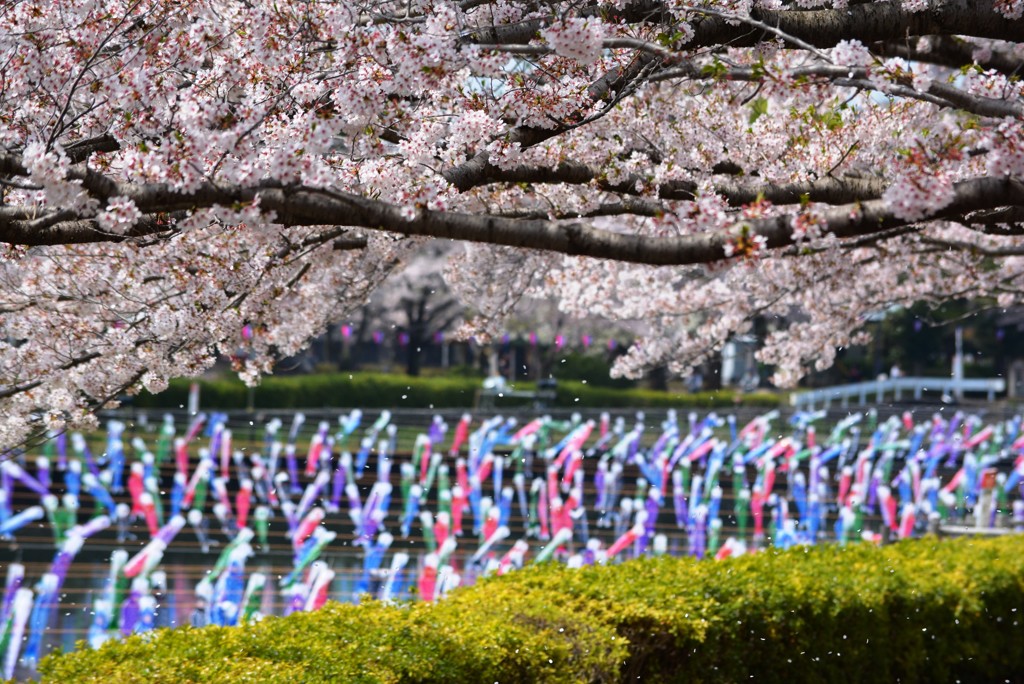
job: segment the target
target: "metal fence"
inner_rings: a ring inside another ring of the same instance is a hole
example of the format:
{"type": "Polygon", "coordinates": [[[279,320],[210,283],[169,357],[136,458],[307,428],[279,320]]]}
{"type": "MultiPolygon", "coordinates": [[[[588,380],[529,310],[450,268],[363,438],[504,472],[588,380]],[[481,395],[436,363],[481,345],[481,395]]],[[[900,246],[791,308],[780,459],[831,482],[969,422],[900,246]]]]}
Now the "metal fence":
{"type": "Polygon", "coordinates": [[[792,394],[790,400],[794,408],[812,410],[819,408],[830,409],[835,402],[842,408],[847,408],[853,401],[859,406],[866,406],[869,402],[882,405],[888,397],[897,402],[903,401],[905,397],[918,403],[928,398],[936,400],[962,400],[965,394],[983,394],[988,401],[994,401],[996,394],[1005,392],[1006,384],[1004,378],[981,378],[959,379],[937,377],[900,377],[840,385],[792,394]]]}

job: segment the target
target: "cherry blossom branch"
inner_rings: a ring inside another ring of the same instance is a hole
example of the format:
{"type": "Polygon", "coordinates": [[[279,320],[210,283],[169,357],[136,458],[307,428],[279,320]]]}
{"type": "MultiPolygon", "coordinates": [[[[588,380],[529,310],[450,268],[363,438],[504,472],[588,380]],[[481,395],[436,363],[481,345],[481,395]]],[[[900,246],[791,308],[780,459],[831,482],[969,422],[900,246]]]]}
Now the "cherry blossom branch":
{"type": "MultiPolygon", "coordinates": [[[[628,49],[649,54],[670,62],[680,61],[688,57],[687,53],[672,50],[661,45],[640,39],[624,37],[617,38],[606,38],[602,40],[602,49],[628,49]]],[[[556,52],[552,47],[542,44],[496,44],[487,46],[493,51],[516,55],[543,56],[556,52]]]]}
{"type": "Polygon", "coordinates": [[[950,250],[965,252],[972,255],[992,257],[1024,256],[1024,247],[1018,246],[990,247],[966,241],[931,237],[922,235],[919,239],[924,244],[950,250]]]}
{"type": "Polygon", "coordinates": [[[793,80],[815,77],[828,79],[833,85],[871,91],[879,91],[902,97],[924,101],[945,108],[959,109],[982,116],[997,117],[1024,117],[1024,104],[1011,100],[991,98],[972,94],[944,83],[933,81],[923,90],[899,83],[885,83],[883,87],[869,79],[869,70],[865,68],[820,64],[792,69],[779,73],[768,74],[762,69],[742,67],[727,67],[720,70],[703,72],[699,71],[691,63],[664,69],[651,76],[649,80],[658,81],[679,79],[698,80],[713,78],[729,81],[761,82],[771,78],[793,80]]]}
{"type": "MultiPolygon", "coordinates": [[[[982,116],[995,117],[1024,117],[1024,106],[1013,101],[975,96],[945,84],[932,82],[924,92],[911,87],[898,84],[888,84],[881,91],[895,96],[926,101],[941,107],[959,109],[982,116]]],[[[879,90],[878,86],[865,78],[837,78],[833,80],[834,85],[853,87],[865,90],[879,90]]]]}
{"type": "MultiPolygon", "coordinates": [[[[906,235],[912,233],[918,232],[918,227],[914,225],[904,225],[870,235],[844,242],[842,246],[844,250],[852,250],[872,246],[881,242],[906,235]]],[[[793,256],[799,256],[795,252],[793,256]]]]}
{"type": "Polygon", "coordinates": [[[961,37],[949,35],[924,36],[917,40],[894,40],[877,43],[871,46],[873,54],[889,57],[901,57],[910,61],[923,62],[958,69],[976,64],[983,69],[994,69],[1008,75],[1019,75],[1024,73],[1024,59],[1010,51],[997,46],[986,46],[961,37]]]}
{"type": "MultiPolygon", "coordinates": [[[[335,222],[339,213],[345,213],[349,221],[368,228],[377,227],[403,234],[446,238],[551,251],[565,254],[655,265],[679,265],[716,262],[725,259],[726,246],[744,226],[753,234],[763,237],[766,249],[776,249],[794,244],[792,217],[787,215],[738,223],[727,231],[670,238],[654,238],[600,229],[588,224],[567,224],[550,221],[519,221],[492,217],[419,210],[410,221],[401,208],[356,196],[312,191],[265,190],[259,193],[261,206],[276,212],[278,220],[288,224],[323,224],[335,222]]],[[[1024,205],[1024,182],[1013,179],[980,178],[956,184],[954,201],[929,219],[950,218],[981,209],[1010,205],[1024,205]]],[[[895,216],[886,203],[880,200],[831,207],[821,213],[829,231],[841,239],[869,235],[910,223],[895,216]]]]}
{"type": "MultiPolygon", "coordinates": [[[[96,186],[132,200],[139,209],[147,213],[259,203],[260,209],[275,221],[287,225],[346,225],[386,230],[402,234],[449,238],[646,264],[677,265],[722,261],[727,245],[743,227],[764,239],[766,249],[773,249],[794,244],[791,215],[741,222],[722,232],[673,238],[656,238],[612,232],[587,224],[537,220],[521,220],[418,209],[412,219],[403,207],[350,194],[307,188],[281,188],[268,185],[249,187],[223,187],[205,183],[193,193],[180,193],[165,185],[130,186],[109,182],[96,186]]],[[[29,245],[92,241],[115,241],[168,229],[149,215],[126,236],[103,234],[90,219],[57,223],[40,234],[15,229],[21,222],[0,223],[0,240],[29,245]]],[[[1024,204],[1024,182],[1013,179],[981,178],[958,183],[953,201],[929,219],[956,217],[975,211],[1024,204]]],[[[897,218],[885,202],[873,199],[831,207],[823,212],[829,231],[841,238],[858,237],[912,223],[897,218]]],[[[820,189],[822,196],[848,196],[854,187],[876,191],[882,187],[873,181],[825,179],[810,184],[778,187],[776,196],[784,201],[798,201],[801,196],[820,189]]],[[[757,194],[737,190],[733,198],[753,199],[757,194]]]]}
{"type": "MultiPolygon", "coordinates": [[[[0,399],[6,398],[35,388],[42,384],[42,380],[33,380],[28,382],[13,386],[0,389],[0,399]]],[[[61,371],[66,371],[101,357],[101,353],[93,351],[79,356],[59,366],[56,370],[61,371]]]]}
{"type": "Polygon", "coordinates": [[[988,234],[1006,236],[1017,236],[1024,235],[1024,206],[1011,206],[997,209],[983,210],[969,214],[964,217],[964,223],[973,227],[981,227],[981,232],[988,234]]]}
{"type": "MultiPolygon", "coordinates": [[[[776,22],[774,26],[754,18],[737,17],[712,10],[695,9],[733,26],[739,21],[785,38],[789,43],[823,57],[813,44],[807,42],[793,32],[802,30],[820,40],[820,46],[829,47],[835,43],[831,38],[822,40],[817,25],[840,25],[842,36],[861,35],[849,25],[858,20],[876,24],[892,24],[894,10],[905,22],[916,21],[919,13],[908,13],[894,3],[877,3],[869,8],[857,7],[838,15],[836,10],[799,13],[799,18],[786,24],[793,13],[763,13],[770,22],[776,22]]],[[[1016,103],[971,95],[942,83],[930,83],[925,92],[898,84],[892,84],[886,88],[891,94],[926,101],[941,107],[956,108],[985,116],[1021,116],[1024,108],[1016,103]]],[[[790,78],[821,76],[833,79],[837,85],[869,90],[877,89],[877,85],[867,80],[867,70],[819,65],[785,74],[790,78]]],[[[605,48],[621,47],[639,50],[669,63],[682,62],[682,55],[649,42],[633,39],[605,39],[605,48]]],[[[680,77],[707,78],[709,74],[698,72],[693,63],[685,63],[672,69],[664,69],[654,76],[647,75],[647,80],[659,80],[680,77]]],[[[765,75],[762,69],[731,69],[724,74],[728,79],[762,81],[765,75]]],[[[472,185],[472,174],[463,169],[457,169],[446,174],[447,178],[463,191],[472,185]]],[[[527,54],[545,54],[550,48],[533,45],[514,46],[495,44],[496,49],[527,54]]],[[[489,164],[482,163],[479,156],[471,162],[479,176],[488,170],[489,164]]],[[[993,24],[995,13],[989,10],[983,23],[990,28],[993,24]]],[[[540,24],[521,36],[532,38],[540,24]]],[[[717,37],[733,45],[739,44],[734,40],[717,37]]],[[[561,132],[580,126],[565,126],[561,132]]],[[[699,35],[690,45],[700,43],[699,35]]]]}
{"type": "MultiPolygon", "coordinates": [[[[46,428],[39,416],[30,416],[27,420],[29,431],[23,439],[16,443],[4,445],[4,451],[0,453],[0,462],[15,458],[19,448],[31,448],[42,444],[53,437],[50,430],[46,428]]],[[[137,371],[131,378],[103,396],[93,399],[90,403],[89,410],[95,411],[103,408],[118,397],[136,386],[144,374],[144,371],[137,371]]],[[[21,388],[18,393],[26,391],[31,388],[21,388]]],[[[42,383],[33,383],[33,389],[42,383]]],[[[98,358],[99,354],[92,358],[98,358]]]]}
{"type": "MultiPolygon", "coordinates": [[[[590,100],[596,102],[627,89],[639,76],[648,72],[652,58],[647,54],[635,59],[624,67],[611,70],[593,82],[588,89],[590,100]]],[[[495,168],[490,162],[490,152],[484,150],[462,165],[446,170],[442,174],[447,181],[460,190],[468,189],[478,184],[478,179],[495,168]]],[[[513,146],[517,144],[523,149],[534,146],[559,135],[572,128],[571,123],[548,129],[544,129],[528,126],[517,126],[505,136],[506,142],[513,146]]],[[[580,113],[576,113],[577,118],[582,121],[585,117],[580,113]]]]}

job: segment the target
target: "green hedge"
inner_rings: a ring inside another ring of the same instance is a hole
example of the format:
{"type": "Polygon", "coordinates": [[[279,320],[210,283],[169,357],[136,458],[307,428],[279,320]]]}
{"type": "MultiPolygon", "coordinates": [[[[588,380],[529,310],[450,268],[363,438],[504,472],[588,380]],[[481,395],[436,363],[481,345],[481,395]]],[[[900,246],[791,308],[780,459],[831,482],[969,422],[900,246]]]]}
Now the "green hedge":
{"type": "MultiPolygon", "coordinates": [[[[478,378],[454,375],[445,377],[416,377],[394,374],[372,373],[338,373],[294,376],[267,376],[253,392],[253,407],[257,409],[286,409],[340,407],[383,408],[462,408],[472,406],[483,382],[478,378]]],[[[766,392],[737,395],[729,391],[684,394],[638,389],[622,389],[594,386],[584,382],[564,381],[558,384],[554,406],[567,408],[580,407],[598,408],[643,407],[711,408],[737,406],[774,407],[780,404],[780,396],[766,392]]],[[[202,407],[213,409],[243,409],[248,406],[250,390],[235,378],[199,381],[202,407]]],[[[134,406],[141,408],[179,408],[187,405],[190,379],[173,380],[166,391],[154,396],[144,392],[133,399],[134,406]]],[[[498,398],[495,405],[500,408],[531,404],[529,399],[498,398]]],[[[532,390],[535,386],[531,383],[516,383],[516,390],[532,390]]]]}
{"type": "Polygon", "coordinates": [[[595,408],[619,408],[640,407],[663,408],[717,408],[734,407],[738,405],[755,407],[774,408],[780,405],[781,395],[769,392],[737,393],[730,390],[710,391],[691,393],[675,393],[635,388],[631,389],[620,389],[594,386],[587,383],[568,381],[559,381],[557,406],[566,407],[581,406],[595,408]]]}
{"type": "Polygon", "coordinates": [[[636,381],[631,379],[611,376],[612,364],[603,357],[591,354],[583,354],[576,352],[570,352],[556,362],[553,369],[559,380],[584,381],[590,386],[607,387],[622,389],[636,387],[636,381]]]}
{"type": "MultiPolygon", "coordinates": [[[[412,377],[403,375],[376,373],[339,373],[292,376],[266,376],[253,392],[253,407],[277,409],[340,407],[379,408],[459,407],[472,406],[482,381],[469,377],[412,377]]],[[[248,406],[250,390],[236,378],[211,380],[199,379],[201,404],[204,408],[225,409],[242,409],[248,406]]],[[[191,380],[173,380],[166,391],[156,395],[144,393],[135,398],[134,405],[143,408],[174,408],[186,405],[191,380]]]]}
{"type": "Polygon", "coordinates": [[[714,682],[752,680],[760,682],[882,682],[1020,681],[1024,662],[1024,535],[998,539],[916,540],[881,548],[860,544],[763,553],[719,562],[662,557],[573,571],[558,565],[532,567],[458,591],[439,604],[390,607],[371,601],[358,606],[333,604],[317,613],[275,618],[241,628],[178,629],[45,659],[39,668],[44,682],[482,682],[714,682]]]}

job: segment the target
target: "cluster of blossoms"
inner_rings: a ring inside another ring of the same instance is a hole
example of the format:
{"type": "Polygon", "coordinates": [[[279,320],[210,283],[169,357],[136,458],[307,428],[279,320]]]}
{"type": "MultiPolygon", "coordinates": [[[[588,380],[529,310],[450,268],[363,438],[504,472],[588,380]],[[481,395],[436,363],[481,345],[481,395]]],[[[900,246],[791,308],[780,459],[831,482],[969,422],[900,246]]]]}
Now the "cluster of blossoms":
{"type": "Polygon", "coordinates": [[[541,31],[541,36],[559,56],[575,60],[581,64],[586,65],[592,64],[600,58],[604,36],[604,28],[602,22],[595,18],[571,18],[555,22],[541,31]]]}
{"type": "Polygon", "coordinates": [[[831,56],[834,63],[841,66],[865,66],[872,63],[873,58],[869,50],[858,39],[840,41],[831,51],[831,56]]]}
{"type": "Polygon", "coordinates": [[[142,216],[134,201],[125,197],[115,197],[108,201],[106,208],[96,216],[101,229],[116,234],[127,234],[142,216]]]}
{"type": "Polygon", "coordinates": [[[965,137],[949,119],[940,119],[934,123],[936,130],[930,131],[928,136],[916,138],[909,150],[901,151],[898,162],[892,166],[897,176],[881,197],[889,206],[896,217],[913,222],[935,214],[953,202],[955,198],[956,165],[964,160],[963,148],[965,137]]]}
{"type": "Polygon", "coordinates": [[[964,90],[972,94],[994,99],[1010,101],[1024,97],[1024,86],[1019,79],[1007,76],[1007,75],[991,69],[982,71],[976,68],[970,70],[965,76],[964,90]]]}
{"type": "Polygon", "coordinates": [[[890,92],[893,84],[909,81],[913,82],[915,72],[905,59],[897,57],[885,60],[877,67],[870,70],[868,77],[873,86],[880,92],[890,92]]]}
{"type": "Polygon", "coordinates": [[[698,195],[694,201],[687,201],[681,202],[676,210],[659,218],[658,224],[667,228],[676,234],[698,234],[710,231],[718,228],[730,220],[729,206],[723,197],[713,192],[712,188],[705,188],[704,192],[698,191],[698,195]]]}
{"type": "Polygon", "coordinates": [[[70,161],[60,148],[50,151],[40,142],[30,142],[25,148],[22,158],[22,162],[30,173],[30,179],[42,189],[26,193],[25,198],[27,202],[36,203],[42,206],[65,207],[87,212],[93,211],[96,202],[89,198],[80,185],[67,179],[70,161]]]}
{"type": "Polygon", "coordinates": [[[819,239],[827,230],[828,225],[821,213],[817,211],[813,205],[809,205],[793,216],[792,221],[793,236],[796,241],[819,239]]]}
{"type": "Polygon", "coordinates": [[[453,165],[463,163],[488,141],[494,140],[506,131],[506,126],[483,110],[472,110],[458,117],[450,126],[450,132],[447,138],[447,144],[441,154],[446,163],[453,165]]]}
{"type": "Polygon", "coordinates": [[[917,221],[936,212],[951,203],[955,196],[952,177],[944,169],[922,161],[920,153],[913,153],[905,165],[906,171],[895,180],[881,197],[891,208],[896,217],[909,221],[917,221]]]}
{"type": "Polygon", "coordinates": [[[744,223],[740,225],[735,234],[731,239],[727,239],[723,247],[726,258],[736,257],[747,258],[757,257],[764,250],[766,243],[766,238],[762,235],[755,233],[748,224],[744,223]]]}
{"type": "Polygon", "coordinates": [[[1018,121],[1008,120],[999,124],[989,135],[988,143],[990,151],[986,159],[986,171],[993,176],[1014,176],[1019,177],[1024,176],[1024,124],[1018,121]]]}
{"type": "Polygon", "coordinates": [[[1021,19],[1024,14],[1024,0],[995,0],[994,5],[995,9],[1005,17],[1012,20],[1021,19]]]}

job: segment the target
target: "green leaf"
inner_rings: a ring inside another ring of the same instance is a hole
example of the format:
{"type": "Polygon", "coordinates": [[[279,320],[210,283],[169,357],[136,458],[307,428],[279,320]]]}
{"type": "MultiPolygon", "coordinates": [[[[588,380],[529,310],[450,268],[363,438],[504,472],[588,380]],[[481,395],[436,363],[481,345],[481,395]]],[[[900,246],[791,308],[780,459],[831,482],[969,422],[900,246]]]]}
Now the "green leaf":
{"type": "Polygon", "coordinates": [[[749,119],[749,123],[752,124],[757,121],[760,117],[768,112],[768,101],[765,97],[760,97],[751,102],[751,113],[749,119]]]}
{"type": "Polygon", "coordinates": [[[704,65],[701,69],[701,74],[704,76],[719,80],[725,77],[728,73],[728,67],[722,62],[716,58],[711,64],[704,65]]]}

